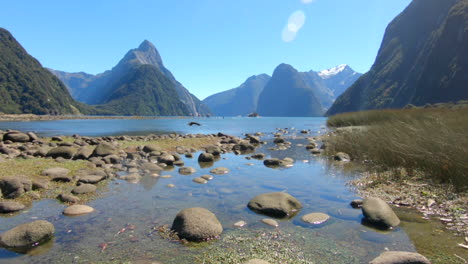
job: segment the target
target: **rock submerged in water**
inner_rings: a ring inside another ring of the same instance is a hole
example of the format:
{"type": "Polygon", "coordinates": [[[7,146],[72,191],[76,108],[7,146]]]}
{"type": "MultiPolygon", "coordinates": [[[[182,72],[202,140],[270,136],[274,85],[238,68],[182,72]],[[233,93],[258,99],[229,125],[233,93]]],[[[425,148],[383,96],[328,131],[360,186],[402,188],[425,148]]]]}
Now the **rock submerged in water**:
{"type": "Polygon", "coordinates": [[[23,210],[26,207],[21,203],[13,201],[3,201],[5,202],[0,202],[0,213],[4,213],[3,214],[7,213],[11,213],[23,210]]]}
{"type": "Polygon", "coordinates": [[[363,223],[370,224],[379,228],[389,229],[397,226],[400,224],[400,220],[389,205],[384,201],[378,198],[368,198],[363,201],[362,206],[362,211],[364,215],[363,223]]]}
{"type": "Polygon", "coordinates": [[[250,200],[248,204],[248,207],[255,212],[274,217],[284,218],[293,215],[299,211],[302,207],[301,203],[295,198],[289,194],[281,192],[273,192],[259,195],[250,200]]]}
{"type": "Polygon", "coordinates": [[[91,207],[86,205],[72,205],[64,209],[63,213],[64,215],[73,216],[81,215],[90,213],[94,211],[94,208],[91,207]]]}
{"type": "Polygon", "coordinates": [[[188,175],[192,174],[196,172],[196,169],[192,167],[182,167],[180,168],[179,169],[179,173],[183,175],[188,175]]]}
{"type": "Polygon", "coordinates": [[[306,222],[306,223],[318,225],[323,223],[330,219],[330,216],[326,214],[322,213],[310,213],[303,216],[301,217],[302,221],[306,222]]]}
{"type": "Polygon", "coordinates": [[[217,167],[219,168],[215,168],[211,170],[210,169],[210,173],[212,173],[218,175],[225,174],[229,173],[229,169],[228,169],[224,167],[217,167]]]}
{"type": "Polygon", "coordinates": [[[272,227],[276,227],[275,228],[279,227],[279,223],[275,220],[270,218],[265,218],[261,220],[261,222],[272,227]]]}
{"type": "Polygon", "coordinates": [[[176,231],[180,239],[186,239],[190,241],[202,241],[212,239],[217,237],[223,232],[223,228],[221,224],[217,218],[215,214],[204,208],[198,207],[193,208],[188,208],[183,210],[178,213],[173,222],[171,230],[176,231]]]}
{"type": "Polygon", "coordinates": [[[54,224],[44,220],[38,220],[32,222],[23,224],[15,227],[7,231],[0,236],[0,246],[8,248],[19,249],[28,249],[38,245],[39,244],[46,242],[52,238],[55,232],[54,224]]]}
{"type": "Polygon", "coordinates": [[[431,264],[431,263],[427,258],[422,255],[418,253],[399,251],[386,251],[373,260],[368,263],[371,264],[431,264]]]}

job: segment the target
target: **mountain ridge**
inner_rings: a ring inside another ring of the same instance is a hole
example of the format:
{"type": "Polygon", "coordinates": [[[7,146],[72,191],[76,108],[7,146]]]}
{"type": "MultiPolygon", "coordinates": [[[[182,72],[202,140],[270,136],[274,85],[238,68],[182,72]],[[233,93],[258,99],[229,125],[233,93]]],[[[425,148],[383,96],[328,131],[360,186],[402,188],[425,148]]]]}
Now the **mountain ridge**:
{"type": "Polygon", "coordinates": [[[339,113],[374,109],[401,108],[409,104],[420,106],[427,104],[441,103],[468,99],[468,89],[463,89],[468,82],[468,53],[466,48],[468,44],[468,1],[448,0],[444,1],[434,0],[413,0],[407,8],[401,13],[388,25],[380,48],[375,61],[370,70],[358,80],[337,99],[332,107],[328,110],[327,115],[331,115],[339,113]]]}
{"type": "Polygon", "coordinates": [[[76,115],[81,114],[91,114],[96,113],[94,108],[77,102],[72,98],[64,84],[54,75],[41,65],[41,63],[27,52],[8,30],[0,27],[0,112],[12,114],[30,113],[35,114],[63,115],[70,114],[76,115]]]}
{"type": "Polygon", "coordinates": [[[137,48],[129,50],[119,62],[112,69],[96,75],[87,76],[80,80],[75,80],[81,76],[74,73],[68,73],[55,70],[50,70],[55,74],[65,83],[72,92],[76,99],[82,102],[94,105],[100,105],[109,103],[109,98],[115,98],[112,94],[118,87],[115,85],[121,78],[142,65],[149,65],[155,68],[163,75],[170,80],[171,86],[166,88],[176,90],[176,97],[184,104],[187,111],[185,115],[192,115],[196,116],[209,114],[210,110],[197,98],[192,94],[179,82],[175,78],[169,70],[164,65],[161,57],[154,44],[145,39],[137,48]]]}
{"type": "MultiPolygon", "coordinates": [[[[239,86],[228,90],[211,95],[202,101],[210,107],[215,115],[222,116],[236,116],[240,115],[244,116],[253,112],[257,112],[258,98],[271,77],[268,74],[252,75],[243,83],[239,86]],[[251,81],[260,76],[268,76],[268,80],[263,79],[263,81],[258,82],[256,86],[252,87],[251,81]],[[239,102],[251,102],[247,105],[239,102]],[[242,89],[247,90],[241,93],[242,89]]],[[[325,110],[331,106],[336,97],[361,75],[353,70],[349,65],[345,65],[338,70],[332,70],[342,65],[325,70],[316,72],[312,70],[305,72],[298,72],[299,76],[307,83],[308,89],[312,91],[319,102],[325,110]],[[319,72],[331,72],[326,78],[319,76],[319,72]]]]}

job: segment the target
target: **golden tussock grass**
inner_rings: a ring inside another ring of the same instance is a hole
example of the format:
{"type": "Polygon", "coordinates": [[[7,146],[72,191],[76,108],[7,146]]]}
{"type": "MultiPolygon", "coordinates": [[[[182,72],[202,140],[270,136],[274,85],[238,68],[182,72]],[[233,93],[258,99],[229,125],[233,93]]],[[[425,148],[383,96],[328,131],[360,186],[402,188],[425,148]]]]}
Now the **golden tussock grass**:
{"type": "Polygon", "coordinates": [[[339,130],[336,134],[328,143],[327,153],[331,154],[340,151],[350,154],[353,159],[360,160],[367,160],[384,169],[391,169],[404,168],[408,171],[416,170],[423,173],[427,177],[443,182],[451,182],[459,191],[468,188],[468,108],[452,109],[439,109],[429,108],[425,109],[386,110],[342,114],[330,117],[328,127],[361,126],[366,126],[366,129],[358,130],[339,130]]]}

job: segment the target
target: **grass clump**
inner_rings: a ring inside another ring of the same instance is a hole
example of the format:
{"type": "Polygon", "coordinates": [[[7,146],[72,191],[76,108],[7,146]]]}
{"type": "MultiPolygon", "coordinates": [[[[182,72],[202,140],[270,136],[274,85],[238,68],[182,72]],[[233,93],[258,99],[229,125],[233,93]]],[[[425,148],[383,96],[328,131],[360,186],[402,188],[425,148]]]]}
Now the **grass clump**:
{"type": "Polygon", "coordinates": [[[42,176],[41,173],[46,169],[56,167],[62,167],[70,170],[70,174],[73,175],[77,170],[89,167],[87,161],[66,161],[59,163],[52,159],[35,158],[31,159],[10,159],[0,163],[0,179],[5,177],[21,175],[21,176],[25,176],[31,179],[36,179],[47,178],[46,176],[42,176]]]}
{"type": "Polygon", "coordinates": [[[172,138],[154,140],[142,142],[143,141],[125,141],[121,142],[121,146],[120,147],[124,149],[128,147],[132,147],[144,145],[157,145],[162,149],[168,151],[175,151],[178,146],[182,146],[186,148],[194,148],[198,150],[208,145],[218,143],[217,139],[209,137],[205,137],[201,138],[186,138],[170,139],[172,138]]]}
{"type": "Polygon", "coordinates": [[[366,160],[380,168],[387,170],[404,168],[409,176],[414,175],[413,171],[418,171],[426,177],[442,182],[451,182],[459,191],[465,190],[468,186],[468,108],[449,109],[443,108],[426,108],[424,109],[387,110],[341,114],[330,117],[327,123],[329,127],[360,126],[368,126],[363,130],[339,130],[328,143],[326,153],[331,154],[338,152],[346,152],[355,160],[366,160]]]}
{"type": "MultiPolygon", "coordinates": [[[[80,169],[88,168],[90,162],[84,161],[65,161],[58,164],[55,160],[49,159],[36,158],[30,159],[11,159],[0,162],[0,179],[9,177],[20,176],[24,176],[28,178],[32,181],[37,180],[50,180],[50,177],[41,175],[45,169],[56,167],[62,167],[70,170],[70,175],[74,175],[80,169]]],[[[69,190],[74,186],[74,182],[68,183],[63,183],[51,182],[48,190],[33,191],[40,194],[44,198],[54,198],[64,190],[69,190]]],[[[28,195],[24,195],[15,199],[15,200],[29,205],[32,201],[32,197],[28,195]]]]}

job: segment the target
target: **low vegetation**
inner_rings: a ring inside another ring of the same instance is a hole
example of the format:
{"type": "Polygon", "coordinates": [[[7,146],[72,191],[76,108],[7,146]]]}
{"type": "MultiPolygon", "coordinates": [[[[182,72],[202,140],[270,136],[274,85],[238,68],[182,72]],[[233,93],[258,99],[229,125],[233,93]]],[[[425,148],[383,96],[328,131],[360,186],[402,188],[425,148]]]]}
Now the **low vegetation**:
{"type": "Polygon", "coordinates": [[[438,107],[416,108],[400,110],[381,110],[341,114],[330,117],[327,123],[328,127],[337,128],[336,136],[332,137],[327,144],[327,153],[346,152],[355,160],[366,161],[378,169],[399,171],[396,176],[411,176],[422,173],[426,177],[442,182],[452,183],[458,191],[467,190],[468,183],[468,107],[456,107],[438,107]],[[359,126],[363,129],[356,130],[343,128],[351,126],[359,126]],[[403,168],[406,173],[400,173],[403,168]]]}
{"type": "Polygon", "coordinates": [[[174,139],[170,138],[164,139],[160,139],[148,141],[122,141],[120,147],[120,148],[124,149],[128,147],[133,147],[147,145],[155,145],[159,146],[162,150],[169,151],[176,151],[177,147],[192,148],[199,150],[208,145],[211,145],[217,143],[217,139],[209,137],[203,137],[201,138],[184,138],[174,139]]]}

